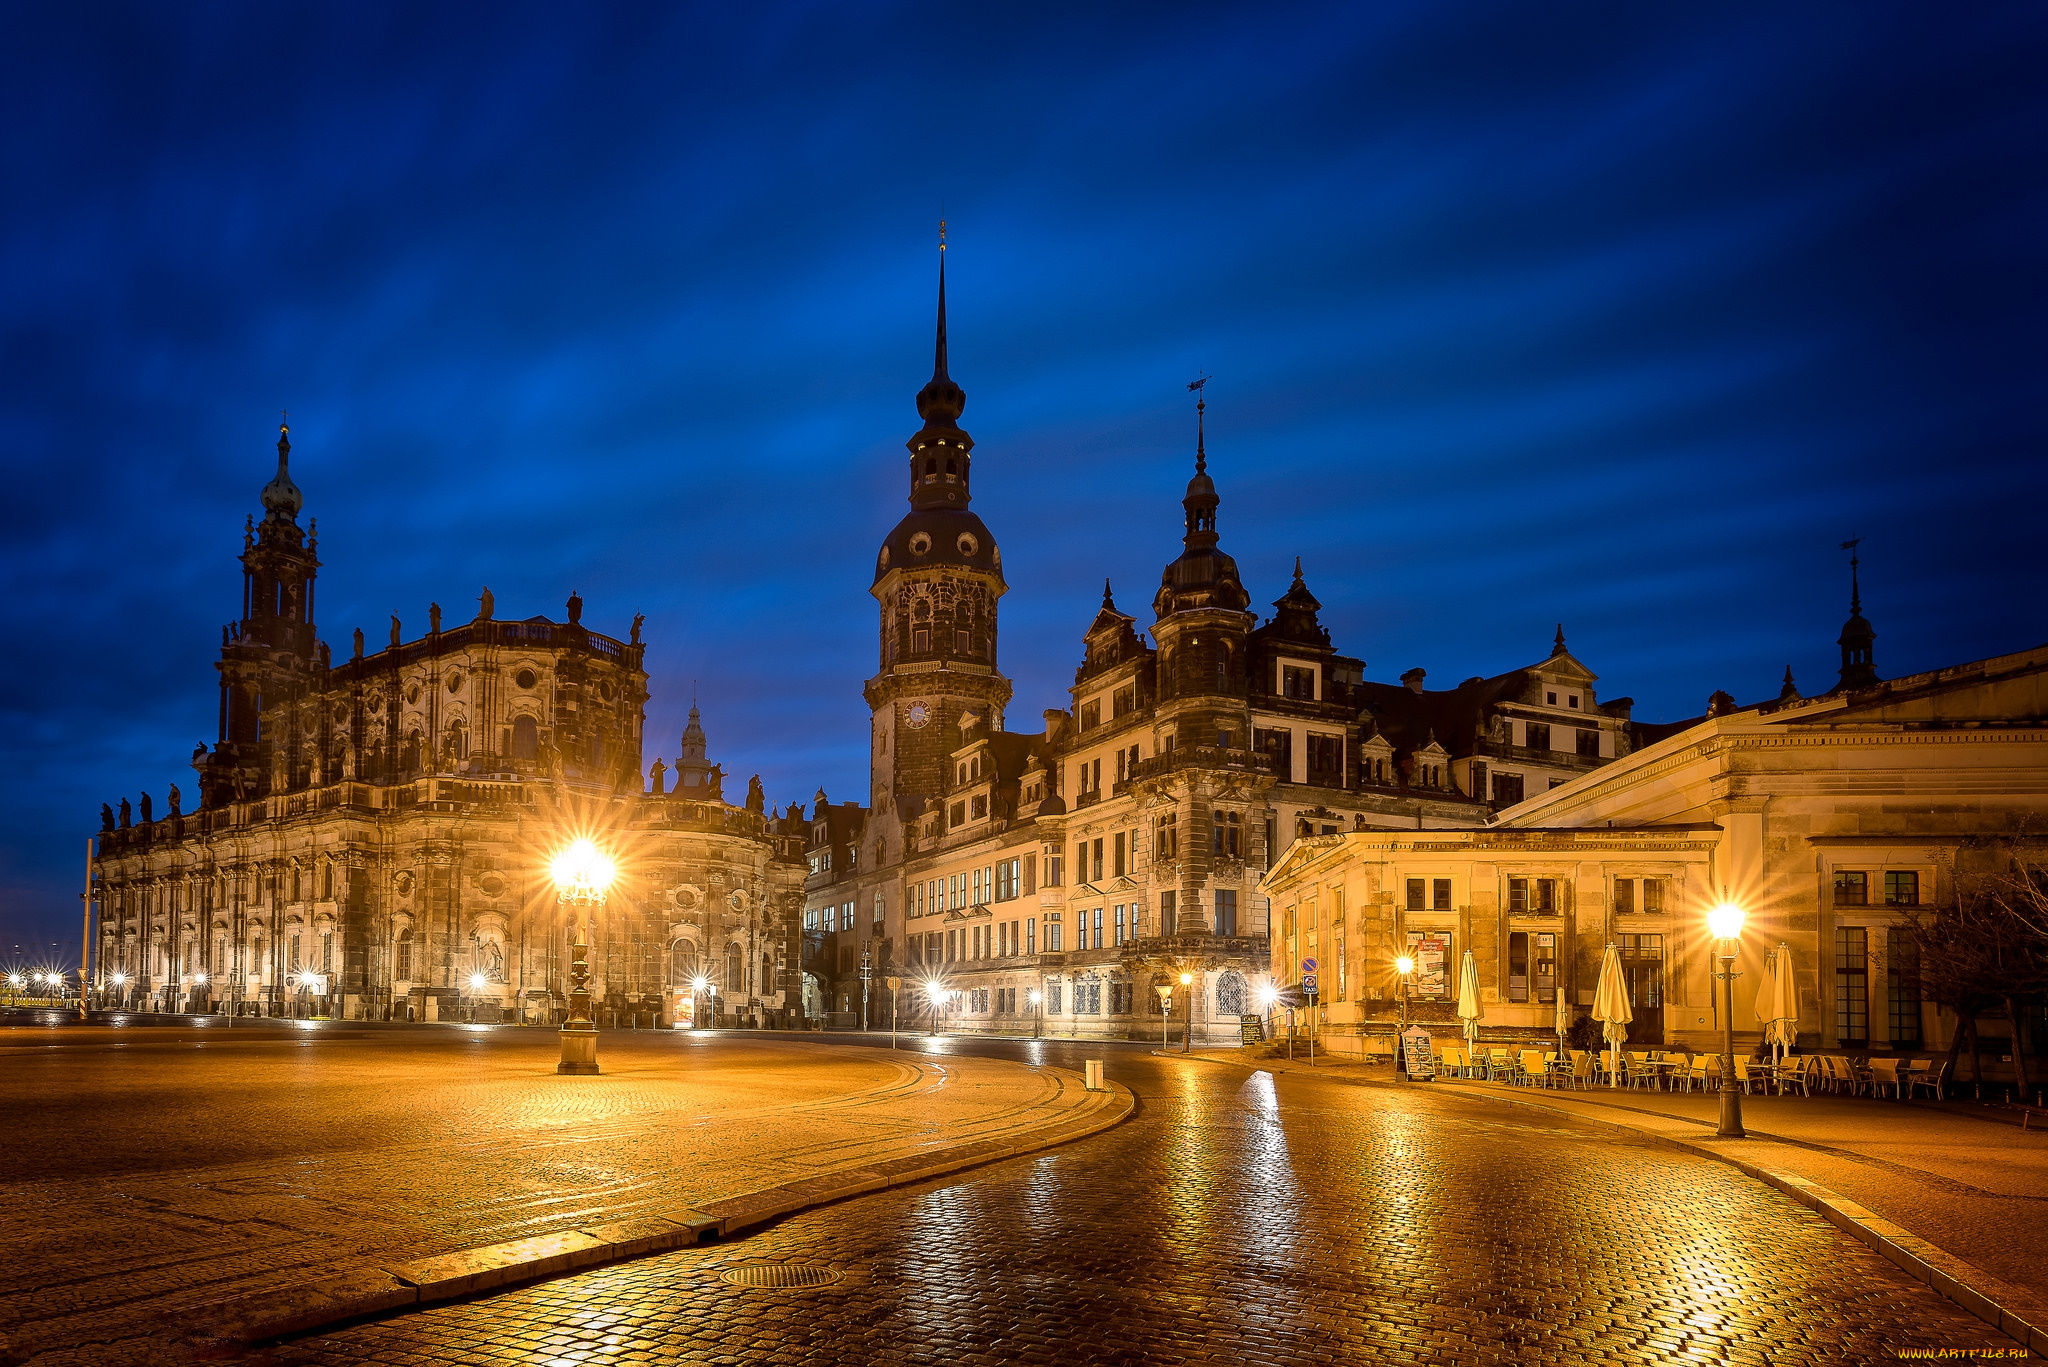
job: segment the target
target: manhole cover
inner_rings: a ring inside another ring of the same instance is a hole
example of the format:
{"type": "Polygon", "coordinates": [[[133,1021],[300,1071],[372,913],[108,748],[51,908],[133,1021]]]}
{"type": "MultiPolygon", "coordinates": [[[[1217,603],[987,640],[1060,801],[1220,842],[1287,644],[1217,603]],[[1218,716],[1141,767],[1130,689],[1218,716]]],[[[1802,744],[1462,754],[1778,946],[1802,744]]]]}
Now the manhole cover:
{"type": "Polygon", "coordinates": [[[843,1274],[835,1269],[814,1265],[768,1263],[741,1266],[719,1273],[719,1279],[731,1285],[753,1288],[778,1289],[808,1288],[831,1284],[841,1280],[843,1274]]]}

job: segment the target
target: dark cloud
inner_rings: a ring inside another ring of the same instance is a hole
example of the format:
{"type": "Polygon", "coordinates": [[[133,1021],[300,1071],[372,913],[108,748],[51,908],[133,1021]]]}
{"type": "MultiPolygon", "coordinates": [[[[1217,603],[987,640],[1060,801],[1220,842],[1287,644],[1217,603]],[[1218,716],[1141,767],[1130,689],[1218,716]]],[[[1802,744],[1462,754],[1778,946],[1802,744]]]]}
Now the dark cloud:
{"type": "Polygon", "coordinates": [[[1207,368],[1223,534],[1263,602],[1300,552],[1339,641],[1386,679],[1417,663],[1447,681],[1540,657],[1561,618],[1577,651],[1649,718],[1691,714],[1713,688],[1764,696],[1789,661],[1809,689],[1829,684],[1846,586],[1835,542],[1861,532],[1881,669],[1892,674],[2020,648],[2042,638],[2036,508],[2042,492],[2048,25],[2037,6],[1721,12],[1617,7],[886,7],[408,7],[308,11],[257,7],[17,7],[0,21],[0,586],[11,666],[0,675],[9,815],[0,844],[0,929],[41,939],[73,929],[82,849],[103,799],[166,788],[214,720],[213,648],[237,604],[239,529],[269,471],[271,423],[292,409],[295,474],[321,524],[323,635],[464,610],[487,581],[503,615],[555,612],[574,587],[601,628],[646,611],[654,676],[648,754],[671,754],[695,678],[716,757],[783,799],[863,791],[872,549],[901,509],[902,448],[929,349],[933,219],[952,219],[953,357],[978,445],[977,505],[1006,550],[1005,657],[1022,719],[1059,700],[1104,573],[1137,608],[1174,552],[1192,425],[1181,382],[1207,368]]]}

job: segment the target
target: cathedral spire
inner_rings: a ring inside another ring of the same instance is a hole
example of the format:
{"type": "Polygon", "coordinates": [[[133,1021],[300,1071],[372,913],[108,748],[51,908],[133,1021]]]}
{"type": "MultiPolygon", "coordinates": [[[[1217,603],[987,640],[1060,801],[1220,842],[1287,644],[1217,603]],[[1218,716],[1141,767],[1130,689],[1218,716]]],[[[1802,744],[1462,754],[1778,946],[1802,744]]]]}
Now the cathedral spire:
{"type": "Polygon", "coordinates": [[[294,522],[304,502],[302,493],[291,480],[288,467],[290,448],[288,423],[280,423],[280,435],[277,443],[278,465],[276,476],[262,490],[261,501],[268,515],[265,521],[278,520],[294,522]]]}
{"type": "Polygon", "coordinates": [[[948,378],[947,329],[945,282],[945,221],[941,219],[939,229],[939,275],[934,370],[933,375],[934,382],[948,378]]]}

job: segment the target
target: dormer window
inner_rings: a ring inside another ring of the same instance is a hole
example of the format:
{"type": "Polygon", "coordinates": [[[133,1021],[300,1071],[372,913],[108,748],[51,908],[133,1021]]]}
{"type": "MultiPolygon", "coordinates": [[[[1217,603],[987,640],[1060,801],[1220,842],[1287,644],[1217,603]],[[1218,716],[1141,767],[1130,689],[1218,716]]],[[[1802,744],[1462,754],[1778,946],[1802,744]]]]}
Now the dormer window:
{"type": "Polygon", "coordinates": [[[1084,731],[1091,730],[1100,725],[1100,701],[1089,701],[1083,704],[1080,711],[1080,728],[1084,731]]]}
{"type": "Polygon", "coordinates": [[[1571,694],[1567,696],[1568,706],[1573,709],[1577,709],[1580,704],[1580,699],[1578,694],[1571,694]]]}

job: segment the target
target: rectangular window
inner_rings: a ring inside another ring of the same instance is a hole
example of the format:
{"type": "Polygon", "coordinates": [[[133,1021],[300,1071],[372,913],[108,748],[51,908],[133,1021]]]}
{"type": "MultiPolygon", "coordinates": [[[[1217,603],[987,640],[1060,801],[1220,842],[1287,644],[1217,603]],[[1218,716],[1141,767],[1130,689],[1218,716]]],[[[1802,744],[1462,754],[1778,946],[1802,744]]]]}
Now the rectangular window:
{"type": "Polygon", "coordinates": [[[872,917],[873,923],[879,925],[885,922],[885,900],[882,892],[876,891],[874,898],[872,917]]]}
{"type": "Polygon", "coordinates": [[[1037,951],[1037,917],[1030,917],[1025,919],[1025,955],[1035,955],[1037,951]]]}
{"type": "Polygon", "coordinates": [[[1088,872],[1088,846],[1085,840],[1077,843],[1077,856],[1076,871],[1077,879],[1083,882],[1087,882],[1088,872]]]}
{"type": "Polygon", "coordinates": [[[911,637],[911,649],[913,653],[928,653],[930,649],[930,631],[928,627],[917,627],[912,630],[911,637]]]}
{"type": "Polygon", "coordinates": [[[1837,870],[1834,876],[1834,906],[1863,906],[1868,904],[1868,876],[1866,872],[1837,870]]]}
{"type": "Polygon", "coordinates": [[[1307,738],[1308,781],[1324,786],[1342,786],[1344,774],[1344,737],[1311,733],[1307,738]]]}
{"type": "Polygon", "coordinates": [[[1547,751],[1551,749],[1550,727],[1547,723],[1525,722],[1526,747],[1534,750],[1547,751]]]}
{"type": "Polygon", "coordinates": [[[1509,889],[1508,908],[1511,913],[1526,913],[1529,909],[1529,880],[1525,878],[1509,878],[1509,889]]]}
{"type": "Polygon", "coordinates": [[[1117,689],[1112,696],[1112,718],[1120,717],[1136,710],[1136,684],[1132,683],[1117,689]]]}
{"type": "Polygon", "coordinates": [[[836,933],[837,927],[837,905],[828,905],[824,910],[824,933],[836,933]]]}
{"type": "Polygon", "coordinates": [[[1160,933],[1169,937],[1176,932],[1176,891],[1165,891],[1160,894],[1160,933]]]}
{"type": "Polygon", "coordinates": [[[1838,926],[1836,930],[1836,975],[1835,994],[1837,1042],[1840,1047],[1860,1047],[1868,1044],[1868,972],[1867,931],[1861,927],[1838,926]]]}
{"type": "Polygon", "coordinates": [[[1496,772],[1491,775],[1493,805],[1506,806],[1518,804],[1524,800],[1524,781],[1522,775],[1496,772]]]}
{"type": "Polygon", "coordinates": [[[1038,855],[1023,856],[1022,871],[1023,878],[1022,893],[1028,896],[1037,890],[1037,883],[1038,855]]]}
{"type": "Polygon", "coordinates": [[[1080,710],[1080,730],[1085,731],[1094,729],[1100,725],[1100,704],[1099,700],[1084,703],[1080,710]]]}
{"type": "Polygon", "coordinates": [[[819,911],[815,908],[807,908],[804,914],[804,930],[817,930],[819,926],[819,911]]]}
{"type": "Polygon", "coordinates": [[[1535,976],[1538,1002],[1554,1005],[1556,1000],[1556,956],[1557,934],[1548,932],[1541,932],[1536,935],[1536,953],[1535,976]]]}
{"type": "Polygon", "coordinates": [[[1113,911],[1114,943],[1119,946],[1125,943],[1126,936],[1125,923],[1125,906],[1121,904],[1115,904],[1113,911]]]}
{"type": "Polygon", "coordinates": [[[1063,985],[1058,982],[1050,982],[1045,989],[1045,1001],[1046,1009],[1049,1014],[1060,1014],[1062,1010],[1063,985]]]}
{"type": "Polygon", "coordinates": [[[1441,911],[1453,910],[1452,895],[1452,880],[1444,877],[1433,880],[1432,892],[1433,898],[1433,909],[1441,911]]]}
{"type": "Polygon", "coordinates": [[[1113,873],[1120,877],[1126,874],[1126,837],[1124,833],[1118,831],[1113,838],[1113,873]]]}
{"type": "Polygon", "coordinates": [[[1919,906],[1919,880],[1917,871],[1888,871],[1884,874],[1885,904],[1889,906],[1919,906]]]}
{"type": "Polygon", "coordinates": [[[1104,948],[1104,908],[1098,907],[1093,910],[1093,948],[1098,949],[1104,948]]]}
{"type": "Polygon", "coordinates": [[[1237,891],[1230,889],[1217,889],[1214,894],[1215,908],[1215,933],[1220,936],[1234,936],[1238,934],[1237,923],[1237,891]]]}
{"type": "Polygon", "coordinates": [[[1552,879],[1538,879],[1535,884],[1536,896],[1535,911],[1544,914],[1553,914],[1557,911],[1556,881],[1552,879]]]}
{"type": "Polygon", "coordinates": [[[1092,843],[1092,868],[1093,876],[1092,881],[1099,883],[1104,879],[1104,839],[1096,838],[1092,843]]]}
{"type": "Polygon", "coordinates": [[[1427,880],[1419,878],[1406,879],[1406,909],[1410,911],[1425,911],[1425,898],[1427,887],[1427,880]]]}
{"type": "Polygon", "coordinates": [[[1659,878],[1646,878],[1641,880],[1641,909],[1644,914],[1661,914],[1665,908],[1665,894],[1667,880],[1659,878]]]}
{"type": "Polygon", "coordinates": [[[1045,858],[1045,871],[1044,887],[1063,887],[1063,854],[1048,854],[1045,858]]]}
{"type": "Polygon", "coordinates": [[[1507,990],[1509,1002],[1525,1002],[1529,1001],[1530,935],[1525,932],[1512,932],[1508,937],[1507,990]]]}
{"type": "MultiPolygon", "coordinates": [[[[1580,728],[1577,733],[1577,754],[1585,758],[1598,758],[1600,754],[1600,734],[1599,730],[1580,728]]],[[[1572,703],[1577,701],[1575,696],[1572,703]]]]}
{"type": "Polygon", "coordinates": [[[1315,701],[1315,669],[1292,666],[1282,666],[1282,693],[1286,698],[1315,701]]]}
{"type": "Polygon", "coordinates": [[[1635,884],[1633,879],[1619,878],[1614,880],[1613,911],[1618,914],[1630,914],[1634,912],[1635,904],[1635,884]]]}
{"type": "Polygon", "coordinates": [[[968,630],[956,630],[956,653],[963,655],[968,655],[972,653],[971,636],[968,630]]]}
{"type": "Polygon", "coordinates": [[[1921,1019],[1921,997],[1917,943],[1908,931],[1900,929],[1888,930],[1886,965],[1887,1003],[1889,1019],[1889,1038],[1894,1047],[1918,1049],[1922,1042],[1921,1019]]]}

